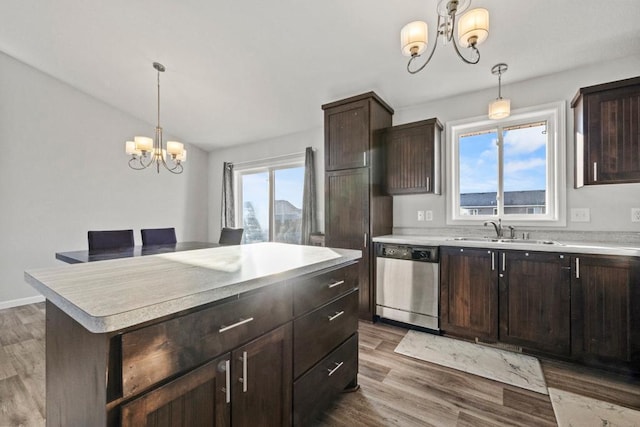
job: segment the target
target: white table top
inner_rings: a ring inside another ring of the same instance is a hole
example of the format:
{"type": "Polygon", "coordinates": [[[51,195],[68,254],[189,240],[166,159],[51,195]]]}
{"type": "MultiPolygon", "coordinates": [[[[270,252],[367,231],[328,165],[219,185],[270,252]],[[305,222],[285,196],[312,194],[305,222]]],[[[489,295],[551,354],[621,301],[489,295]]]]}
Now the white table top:
{"type": "Polygon", "coordinates": [[[187,309],[234,296],[295,277],[353,261],[361,257],[361,251],[274,243],[257,243],[247,245],[229,246],[132,258],[119,259],[25,271],[25,280],[46,298],[92,332],[99,333],[115,331],[187,309]]]}

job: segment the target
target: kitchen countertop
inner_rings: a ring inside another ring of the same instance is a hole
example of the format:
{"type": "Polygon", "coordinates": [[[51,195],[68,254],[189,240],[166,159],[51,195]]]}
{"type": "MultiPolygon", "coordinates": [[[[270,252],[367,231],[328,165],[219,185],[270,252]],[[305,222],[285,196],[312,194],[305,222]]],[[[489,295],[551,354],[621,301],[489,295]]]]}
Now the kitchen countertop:
{"type": "Polygon", "coordinates": [[[79,264],[25,271],[25,280],[46,298],[90,331],[96,333],[102,333],[114,331],[205,304],[229,298],[298,276],[354,261],[361,257],[360,251],[278,243],[257,243],[245,245],[230,246],[79,264]]]}
{"type": "Polygon", "coordinates": [[[483,238],[465,237],[466,240],[456,240],[456,237],[450,236],[434,236],[408,235],[392,234],[372,238],[373,242],[418,245],[468,247],[521,250],[528,251],[555,252],[582,254],[613,255],[628,256],[640,256],[640,247],[636,247],[624,244],[589,242],[576,242],[554,241],[554,244],[538,243],[532,243],[533,241],[518,239],[508,242],[493,242],[489,240],[478,240],[483,238]]]}

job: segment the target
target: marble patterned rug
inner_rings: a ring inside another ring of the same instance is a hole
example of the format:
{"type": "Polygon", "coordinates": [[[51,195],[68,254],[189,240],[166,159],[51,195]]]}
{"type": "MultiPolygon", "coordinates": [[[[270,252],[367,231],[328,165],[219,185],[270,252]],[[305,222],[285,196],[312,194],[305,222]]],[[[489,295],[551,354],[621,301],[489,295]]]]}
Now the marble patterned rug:
{"type": "Polygon", "coordinates": [[[410,330],[395,349],[395,352],[408,356],[501,382],[543,394],[548,394],[546,385],[540,364],[537,358],[481,345],[421,332],[410,330]]]}
{"type": "Polygon", "coordinates": [[[640,427],[640,412],[628,408],[554,388],[547,388],[541,366],[537,358],[530,356],[422,332],[409,330],[395,350],[397,353],[497,381],[543,394],[549,395],[559,427],[640,427]]]}

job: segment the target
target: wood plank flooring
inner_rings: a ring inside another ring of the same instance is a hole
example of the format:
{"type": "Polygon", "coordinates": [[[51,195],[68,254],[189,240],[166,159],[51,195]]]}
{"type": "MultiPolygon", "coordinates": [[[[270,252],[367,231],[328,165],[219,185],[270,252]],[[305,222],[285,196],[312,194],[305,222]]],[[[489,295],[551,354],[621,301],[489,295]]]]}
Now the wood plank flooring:
{"type": "MultiPolygon", "coordinates": [[[[555,419],[549,397],[394,353],[394,349],[406,333],[405,329],[379,323],[375,324],[360,322],[359,391],[342,395],[316,422],[316,427],[456,426],[461,427],[516,426],[556,426],[555,419]]],[[[0,310],[0,427],[41,427],[45,425],[45,378],[44,303],[0,310]]],[[[542,360],[543,371],[549,386],[575,392],[640,410],[640,383],[638,379],[605,374],[601,372],[556,361],[542,360]]]]}

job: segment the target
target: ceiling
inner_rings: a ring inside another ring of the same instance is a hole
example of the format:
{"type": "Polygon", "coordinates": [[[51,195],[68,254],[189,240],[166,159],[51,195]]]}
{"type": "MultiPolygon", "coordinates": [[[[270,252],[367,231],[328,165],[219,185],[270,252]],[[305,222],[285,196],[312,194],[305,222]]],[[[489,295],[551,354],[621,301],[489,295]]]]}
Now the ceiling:
{"type": "Polygon", "coordinates": [[[640,55],[640,0],[472,0],[471,7],[486,7],[490,13],[490,36],[479,48],[482,56],[479,65],[466,65],[457,58],[452,46],[440,46],[426,69],[414,76],[406,72],[407,58],[400,55],[399,30],[410,20],[424,20],[430,25],[430,40],[434,39],[437,0],[277,0],[214,1],[210,0],[120,0],[98,1],[76,0],[4,0],[0,17],[0,50],[17,59],[154,126],[156,119],[156,75],[151,62],[160,61],[168,69],[161,77],[162,125],[166,133],[208,150],[290,134],[322,126],[322,104],[373,89],[396,109],[462,93],[494,87],[498,82],[489,69],[500,61],[510,66],[502,81],[507,84],[628,55],[640,55]]]}

